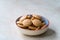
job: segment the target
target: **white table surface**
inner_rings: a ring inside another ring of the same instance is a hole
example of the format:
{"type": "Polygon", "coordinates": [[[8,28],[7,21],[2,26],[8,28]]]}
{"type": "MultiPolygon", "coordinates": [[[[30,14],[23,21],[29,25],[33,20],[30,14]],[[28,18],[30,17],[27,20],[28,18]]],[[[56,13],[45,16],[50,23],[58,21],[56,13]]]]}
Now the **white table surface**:
{"type": "Polygon", "coordinates": [[[60,40],[60,0],[0,0],[0,40],[60,40]],[[32,13],[41,15],[47,18],[48,20],[49,18],[50,23],[48,31],[44,34],[39,36],[33,37],[25,36],[20,33],[16,27],[17,27],[15,24],[15,22],[16,18],[17,18],[22,15],[29,14],[31,13],[32,15],[32,13]]]}

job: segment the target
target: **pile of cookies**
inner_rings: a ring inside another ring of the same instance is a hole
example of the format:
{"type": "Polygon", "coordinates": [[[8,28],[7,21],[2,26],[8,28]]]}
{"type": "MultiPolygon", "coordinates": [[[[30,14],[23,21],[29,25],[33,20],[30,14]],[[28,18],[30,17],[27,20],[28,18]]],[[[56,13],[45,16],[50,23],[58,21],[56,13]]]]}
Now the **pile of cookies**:
{"type": "Polygon", "coordinates": [[[38,30],[42,28],[45,24],[44,21],[43,22],[41,16],[33,14],[31,15],[27,15],[20,17],[16,23],[18,27],[25,29],[34,30],[38,30]]]}

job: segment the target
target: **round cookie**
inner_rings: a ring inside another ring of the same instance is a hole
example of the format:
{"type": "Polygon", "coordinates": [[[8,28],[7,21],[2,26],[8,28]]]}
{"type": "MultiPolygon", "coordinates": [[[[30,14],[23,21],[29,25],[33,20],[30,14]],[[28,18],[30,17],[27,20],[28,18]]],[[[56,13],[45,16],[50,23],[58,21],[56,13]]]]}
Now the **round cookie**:
{"type": "Polygon", "coordinates": [[[22,22],[21,21],[17,21],[17,24],[22,24],[22,22]]]}
{"type": "Polygon", "coordinates": [[[21,22],[27,18],[27,16],[22,16],[19,20],[20,22],[21,20],[21,22]]]}
{"type": "Polygon", "coordinates": [[[40,27],[41,25],[41,21],[37,19],[33,19],[35,20],[32,20],[33,25],[38,26],[40,27]]]}
{"type": "Polygon", "coordinates": [[[27,27],[32,30],[36,30],[36,27],[32,26],[27,27]]]}
{"type": "Polygon", "coordinates": [[[37,19],[41,19],[41,16],[33,14],[32,16],[36,18],[37,19]]]}
{"type": "Polygon", "coordinates": [[[27,27],[20,24],[18,24],[16,25],[22,28],[26,28],[27,27]]]}
{"type": "Polygon", "coordinates": [[[26,26],[30,26],[32,23],[33,22],[29,19],[25,19],[23,22],[23,25],[26,26]]]}

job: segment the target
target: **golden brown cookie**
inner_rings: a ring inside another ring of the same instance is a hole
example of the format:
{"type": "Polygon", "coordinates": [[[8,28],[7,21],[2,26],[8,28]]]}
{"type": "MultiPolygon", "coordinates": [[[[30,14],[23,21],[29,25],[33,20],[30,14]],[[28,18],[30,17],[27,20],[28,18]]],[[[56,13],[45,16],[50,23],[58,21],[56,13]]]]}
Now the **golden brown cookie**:
{"type": "Polygon", "coordinates": [[[22,16],[19,20],[20,22],[21,20],[21,22],[27,18],[27,16],[22,16]]]}
{"type": "Polygon", "coordinates": [[[41,16],[33,14],[32,16],[36,18],[37,19],[41,19],[41,16]]]}
{"type": "Polygon", "coordinates": [[[48,25],[45,25],[40,28],[42,29],[46,28],[46,26],[48,25]]]}
{"type": "Polygon", "coordinates": [[[42,24],[41,22],[41,26],[44,26],[45,25],[44,21],[42,24]]]}
{"type": "Polygon", "coordinates": [[[27,19],[30,19],[32,17],[29,15],[27,15],[27,19]]]}
{"type": "Polygon", "coordinates": [[[28,26],[24,26],[20,24],[17,24],[17,26],[22,28],[26,28],[28,26]]]}
{"type": "Polygon", "coordinates": [[[32,30],[35,30],[37,28],[33,26],[29,26],[28,28],[32,30]]]}
{"type": "Polygon", "coordinates": [[[33,25],[37,26],[41,26],[41,21],[37,19],[33,19],[35,20],[32,20],[33,25]]]}
{"type": "Polygon", "coordinates": [[[30,19],[33,20],[37,18],[33,17],[30,19]]]}
{"type": "Polygon", "coordinates": [[[33,22],[29,19],[25,19],[23,22],[23,25],[26,26],[30,26],[32,23],[33,22]]]}
{"type": "Polygon", "coordinates": [[[22,22],[21,21],[17,21],[17,24],[22,24],[22,22]]]}

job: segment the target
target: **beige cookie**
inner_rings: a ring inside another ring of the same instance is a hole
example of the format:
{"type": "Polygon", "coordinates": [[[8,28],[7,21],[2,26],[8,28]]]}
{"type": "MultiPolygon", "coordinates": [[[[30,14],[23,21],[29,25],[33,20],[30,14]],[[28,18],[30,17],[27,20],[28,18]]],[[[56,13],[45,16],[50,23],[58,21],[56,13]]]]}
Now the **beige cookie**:
{"type": "Polygon", "coordinates": [[[42,24],[41,22],[41,26],[44,26],[45,25],[44,21],[42,24]]]}
{"type": "Polygon", "coordinates": [[[46,28],[46,26],[48,25],[44,25],[44,26],[40,28],[42,29],[46,28]]]}
{"type": "Polygon", "coordinates": [[[32,26],[27,27],[32,30],[36,30],[36,27],[32,26]]]}
{"type": "Polygon", "coordinates": [[[30,19],[32,17],[28,15],[27,14],[27,19],[30,19]]]}
{"type": "Polygon", "coordinates": [[[41,21],[37,19],[33,19],[35,20],[32,20],[33,25],[38,26],[40,27],[41,25],[41,21]]]}
{"type": "Polygon", "coordinates": [[[21,21],[17,21],[17,24],[22,24],[22,22],[21,21]]]}
{"type": "Polygon", "coordinates": [[[22,28],[26,28],[27,27],[20,24],[17,24],[17,26],[22,28]]]}
{"type": "Polygon", "coordinates": [[[25,19],[23,22],[23,25],[26,26],[30,26],[32,23],[33,22],[29,19],[25,19]]]}
{"type": "Polygon", "coordinates": [[[36,30],[39,30],[40,28],[41,27],[37,27],[36,30]]]}
{"type": "Polygon", "coordinates": [[[38,19],[41,19],[41,16],[33,14],[32,16],[38,19]]]}
{"type": "Polygon", "coordinates": [[[33,20],[37,18],[33,17],[30,19],[33,20]]]}
{"type": "Polygon", "coordinates": [[[27,18],[27,16],[22,16],[19,20],[20,22],[21,20],[21,22],[27,18]]]}

